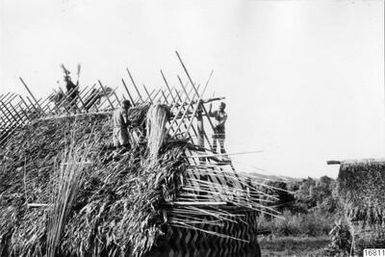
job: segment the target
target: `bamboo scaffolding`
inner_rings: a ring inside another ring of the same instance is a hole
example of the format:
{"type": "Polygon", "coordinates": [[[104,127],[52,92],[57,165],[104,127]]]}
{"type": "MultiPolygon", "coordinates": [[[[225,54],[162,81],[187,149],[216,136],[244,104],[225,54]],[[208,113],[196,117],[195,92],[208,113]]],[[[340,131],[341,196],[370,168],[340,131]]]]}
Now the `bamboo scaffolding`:
{"type": "Polygon", "coordinates": [[[141,94],[137,87],[135,82],[128,68],[126,68],[126,70],[128,73],[131,81],[141,101],[143,102],[143,99],[141,94]]]}
{"type": "MultiPolygon", "coordinates": [[[[195,86],[193,81],[190,75],[181,58],[178,52],[176,50],[176,54],[189,80],[191,85],[193,88],[197,96],[199,97],[199,93],[195,86]]],[[[208,113],[205,107],[203,106],[202,105],[202,110],[203,110],[207,117],[209,117],[208,113]]],[[[214,127],[211,121],[211,119],[208,119],[210,125],[213,131],[214,131],[214,127]]]]}
{"type": "MultiPolygon", "coordinates": [[[[162,70],[160,70],[160,72],[162,76],[164,83],[165,81],[166,87],[168,91],[171,96],[173,103],[173,105],[174,107],[177,102],[177,99],[173,96],[172,91],[170,87],[162,70]]],[[[188,127],[185,122],[183,118],[182,121],[186,132],[187,134],[191,139],[190,139],[194,144],[194,141],[191,136],[189,131],[188,127]]],[[[193,129],[195,136],[197,136],[195,129],[193,129]]],[[[182,100],[179,97],[180,101],[182,100]]],[[[174,134],[176,133],[175,131],[174,134]]]]}
{"type": "Polygon", "coordinates": [[[36,99],[28,87],[24,81],[20,76],[19,79],[22,83],[32,98],[39,107],[41,110],[41,107],[38,103],[36,99]]]}
{"type": "Polygon", "coordinates": [[[115,108],[111,101],[110,100],[108,95],[107,94],[107,93],[100,80],[98,80],[98,82],[105,95],[106,96],[109,103],[112,109],[116,109],[115,108]]]}
{"type": "Polygon", "coordinates": [[[132,106],[135,106],[136,104],[133,99],[129,91],[125,82],[123,78],[121,80],[128,95],[131,102],[132,106]]]}
{"type": "MultiPolygon", "coordinates": [[[[214,151],[213,146],[212,146],[208,137],[205,131],[205,130],[202,131],[204,138],[205,138],[208,145],[211,151],[214,151]]],[[[180,77],[178,76],[177,76],[180,83],[180,85],[183,90],[188,97],[189,93],[187,93],[187,90],[186,90],[180,77]]],[[[206,87],[208,84],[209,83],[206,83],[206,87]]],[[[197,111],[199,108],[198,106],[197,111]]],[[[194,126],[193,129],[195,130],[194,126]]],[[[203,106],[202,103],[201,106],[203,106]]],[[[192,120],[194,118],[193,116],[192,120]]],[[[209,120],[209,117],[208,118],[209,120]]]]}

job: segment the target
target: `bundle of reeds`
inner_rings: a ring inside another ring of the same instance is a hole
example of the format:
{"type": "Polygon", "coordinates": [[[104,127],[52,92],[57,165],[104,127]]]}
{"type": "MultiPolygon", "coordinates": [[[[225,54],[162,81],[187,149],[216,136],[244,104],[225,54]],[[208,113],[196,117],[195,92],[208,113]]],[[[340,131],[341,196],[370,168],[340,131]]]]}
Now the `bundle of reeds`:
{"type": "Polygon", "coordinates": [[[51,199],[49,206],[48,214],[47,237],[47,256],[52,257],[56,256],[60,242],[61,236],[68,220],[70,213],[75,202],[81,185],[83,170],[87,163],[88,155],[93,146],[93,142],[88,142],[84,145],[75,145],[73,130],[70,140],[71,142],[68,148],[66,148],[61,159],[63,159],[58,168],[58,172],[51,177],[52,189],[51,199]]]}
{"type": "Polygon", "coordinates": [[[159,151],[161,147],[164,143],[166,138],[166,126],[168,115],[168,111],[166,106],[158,104],[154,105],[151,105],[147,114],[146,131],[147,129],[147,141],[148,153],[149,159],[154,161],[157,159],[159,151]]]}

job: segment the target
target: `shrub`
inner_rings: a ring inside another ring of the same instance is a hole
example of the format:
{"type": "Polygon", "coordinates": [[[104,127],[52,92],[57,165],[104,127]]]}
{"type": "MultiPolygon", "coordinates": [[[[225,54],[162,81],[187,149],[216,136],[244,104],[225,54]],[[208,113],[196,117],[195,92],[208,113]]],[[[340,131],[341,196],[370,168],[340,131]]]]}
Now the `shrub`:
{"type": "Polygon", "coordinates": [[[312,237],[328,235],[329,231],[331,230],[334,223],[335,217],[319,211],[314,212],[305,214],[301,213],[293,214],[289,211],[284,211],[281,218],[276,218],[268,219],[270,218],[261,217],[259,224],[260,231],[271,231],[272,234],[276,236],[307,236],[312,237]]]}

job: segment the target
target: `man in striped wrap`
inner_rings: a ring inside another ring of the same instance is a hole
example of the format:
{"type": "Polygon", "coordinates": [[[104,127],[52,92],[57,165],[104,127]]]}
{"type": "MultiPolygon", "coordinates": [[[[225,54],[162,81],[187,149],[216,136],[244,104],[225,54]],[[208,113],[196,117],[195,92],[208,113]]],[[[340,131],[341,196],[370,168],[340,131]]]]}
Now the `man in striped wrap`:
{"type": "Polygon", "coordinates": [[[131,104],[128,100],[124,100],[122,103],[121,107],[115,110],[112,117],[113,127],[113,141],[114,147],[119,147],[123,146],[125,147],[129,147],[129,140],[128,127],[130,123],[128,119],[128,111],[131,106],[131,104]]]}
{"type": "Polygon", "coordinates": [[[217,143],[218,141],[220,147],[220,151],[222,154],[226,153],[224,145],[225,139],[225,124],[227,120],[227,114],[225,111],[226,104],[223,102],[221,102],[218,110],[217,110],[213,112],[211,110],[211,104],[210,106],[209,115],[210,117],[214,117],[214,126],[213,143],[213,147],[215,152],[217,152],[217,143]]]}

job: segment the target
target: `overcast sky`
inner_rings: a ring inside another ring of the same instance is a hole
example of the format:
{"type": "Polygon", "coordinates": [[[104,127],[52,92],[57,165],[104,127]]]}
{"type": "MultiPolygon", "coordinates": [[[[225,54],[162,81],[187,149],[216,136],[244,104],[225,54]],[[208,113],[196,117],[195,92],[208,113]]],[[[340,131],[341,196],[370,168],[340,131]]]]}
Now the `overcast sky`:
{"type": "Polygon", "coordinates": [[[246,171],[254,171],[253,166],[274,174],[298,177],[329,175],[336,178],[339,167],[327,167],[326,161],[332,159],[342,159],[384,157],[385,147],[384,54],[384,1],[329,1],[325,0],[303,1],[184,1],[64,0],[0,0],[0,93],[14,91],[26,94],[18,81],[21,75],[36,95],[45,97],[63,77],[59,66],[62,62],[75,71],[76,63],[82,63],[81,85],[91,85],[98,79],[111,86],[120,86],[121,77],[126,77],[125,68],[129,67],[137,80],[152,88],[162,85],[159,69],[163,69],[171,82],[176,85],[176,74],[184,74],[173,51],[178,50],[188,67],[194,80],[204,84],[212,68],[214,73],[207,95],[225,96],[228,105],[227,144],[228,153],[264,149],[263,153],[234,157],[237,166],[246,171]]]}

